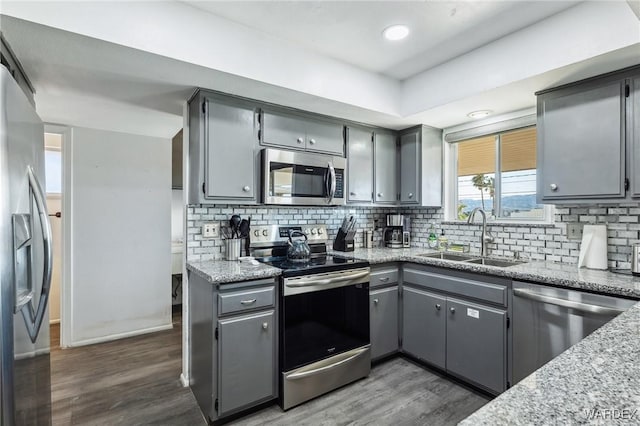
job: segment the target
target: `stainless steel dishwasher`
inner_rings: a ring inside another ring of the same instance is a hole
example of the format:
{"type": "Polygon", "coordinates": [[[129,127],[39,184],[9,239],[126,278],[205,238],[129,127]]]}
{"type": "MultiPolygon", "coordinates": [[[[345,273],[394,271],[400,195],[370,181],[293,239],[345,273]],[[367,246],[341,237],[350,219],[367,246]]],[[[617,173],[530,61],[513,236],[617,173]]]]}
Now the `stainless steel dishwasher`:
{"type": "Polygon", "coordinates": [[[616,316],[633,306],[638,301],[571,290],[514,281],[512,313],[513,319],[513,383],[515,384],[552,359],[593,332],[616,316]]]}

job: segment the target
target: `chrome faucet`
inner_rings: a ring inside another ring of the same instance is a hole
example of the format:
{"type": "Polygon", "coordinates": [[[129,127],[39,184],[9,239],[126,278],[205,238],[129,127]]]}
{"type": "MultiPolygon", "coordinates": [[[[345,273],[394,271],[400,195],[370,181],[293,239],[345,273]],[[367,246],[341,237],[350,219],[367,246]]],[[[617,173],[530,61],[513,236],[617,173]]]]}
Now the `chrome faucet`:
{"type": "Polygon", "coordinates": [[[488,254],[488,243],[494,242],[494,238],[490,231],[487,231],[486,224],[486,215],[485,211],[478,207],[473,209],[468,218],[467,223],[471,224],[474,219],[476,212],[480,212],[482,216],[482,233],[480,238],[481,248],[481,256],[485,258],[488,254]]]}

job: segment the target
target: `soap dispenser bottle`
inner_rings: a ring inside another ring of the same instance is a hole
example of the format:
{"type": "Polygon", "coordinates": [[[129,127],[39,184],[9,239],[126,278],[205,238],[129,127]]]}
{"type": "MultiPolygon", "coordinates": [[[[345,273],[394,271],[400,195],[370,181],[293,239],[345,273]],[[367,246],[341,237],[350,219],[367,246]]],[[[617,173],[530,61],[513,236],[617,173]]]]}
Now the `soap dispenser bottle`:
{"type": "Polygon", "coordinates": [[[438,248],[438,238],[436,234],[435,227],[433,223],[431,223],[430,226],[428,238],[428,244],[429,248],[434,249],[438,248]]]}

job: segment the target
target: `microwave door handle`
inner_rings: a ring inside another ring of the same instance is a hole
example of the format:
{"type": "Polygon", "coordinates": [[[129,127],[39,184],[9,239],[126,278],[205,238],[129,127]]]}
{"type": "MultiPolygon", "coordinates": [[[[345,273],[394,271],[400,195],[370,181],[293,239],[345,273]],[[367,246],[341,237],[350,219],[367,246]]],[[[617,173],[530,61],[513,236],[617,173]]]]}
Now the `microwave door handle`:
{"type": "Polygon", "coordinates": [[[45,315],[49,296],[52,276],[52,263],[53,259],[52,244],[52,233],[44,196],[44,191],[37,178],[32,167],[28,166],[28,172],[29,184],[36,206],[43,234],[43,246],[44,250],[42,286],[37,308],[34,310],[32,302],[25,305],[21,309],[31,341],[35,343],[45,315]]]}
{"type": "Polygon", "coordinates": [[[336,183],[336,173],[334,168],[332,164],[328,163],[329,176],[330,180],[330,187],[328,203],[331,204],[335,195],[337,181],[336,183]]]}

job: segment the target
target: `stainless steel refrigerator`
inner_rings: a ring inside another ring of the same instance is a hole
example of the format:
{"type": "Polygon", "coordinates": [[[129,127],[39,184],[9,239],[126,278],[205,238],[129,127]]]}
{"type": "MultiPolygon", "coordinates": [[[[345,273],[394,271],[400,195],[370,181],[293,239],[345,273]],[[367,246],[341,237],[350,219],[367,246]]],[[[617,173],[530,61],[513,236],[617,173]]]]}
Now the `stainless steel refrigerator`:
{"type": "Polygon", "coordinates": [[[44,191],[44,131],[43,124],[29,100],[12,75],[17,69],[7,70],[16,62],[7,61],[6,50],[3,50],[0,78],[0,203],[0,394],[1,405],[0,426],[27,425],[51,425],[50,345],[48,311],[48,299],[51,280],[52,258],[51,235],[44,191]]]}

